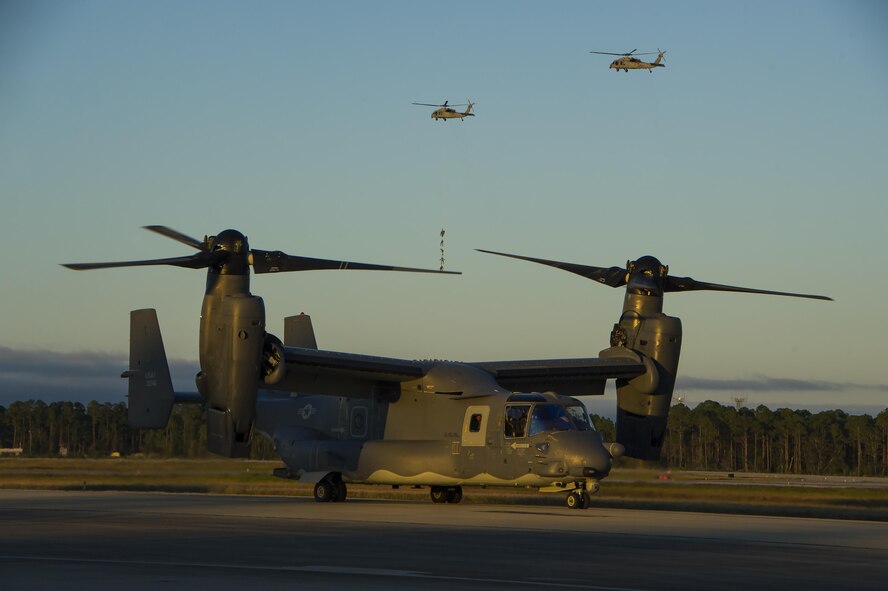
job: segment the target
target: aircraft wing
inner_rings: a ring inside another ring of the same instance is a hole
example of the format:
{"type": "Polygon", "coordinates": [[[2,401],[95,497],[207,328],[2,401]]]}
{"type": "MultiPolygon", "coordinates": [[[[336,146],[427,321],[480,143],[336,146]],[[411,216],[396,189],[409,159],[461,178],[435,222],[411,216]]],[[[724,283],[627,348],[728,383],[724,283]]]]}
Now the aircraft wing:
{"type": "MultiPolygon", "coordinates": [[[[435,363],[321,350],[299,347],[284,347],[287,375],[281,382],[263,387],[269,390],[359,398],[369,398],[373,396],[396,397],[400,394],[400,383],[422,378],[435,367],[435,363]]],[[[490,374],[499,385],[513,392],[554,391],[568,396],[603,395],[607,379],[631,379],[646,373],[650,369],[638,355],[628,349],[613,348],[601,352],[603,357],[591,358],[477,362],[464,364],[490,374]]]]}
{"type": "Polygon", "coordinates": [[[554,391],[560,394],[573,396],[602,395],[608,379],[631,379],[645,373],[648,369],[642,360],[626,349],[626,356],[613,356],[593,358],[530,360],[518,361],[479,362],[471,364],[492,374],[499,384],[513,392],[546,391],[554,391]]]}
{"type": "Polygon", "coordinates": [[[309,394],[317,394],[348,397],[365,398],[391,391],[398,383],[418,379],[424,376],[428,369],[428,364],[415,361],[297,347],[284,347],[284,356],[287,368],[287,375],[280,383],[263,387],[270,390],[279,390],[309,394]]]}

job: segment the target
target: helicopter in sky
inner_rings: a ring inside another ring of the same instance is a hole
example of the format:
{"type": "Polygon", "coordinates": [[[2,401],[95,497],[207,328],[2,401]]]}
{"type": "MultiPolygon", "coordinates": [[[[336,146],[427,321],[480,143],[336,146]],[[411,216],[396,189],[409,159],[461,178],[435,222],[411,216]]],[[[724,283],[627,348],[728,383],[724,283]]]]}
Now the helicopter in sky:
{"type": "Polygon", "coordinates": [[[174,392],[155,309],[134,310],[130,315],[130,368],[121,375],[128,380],[128,421],[135,428],[165,428],[174,403],[198,403],[206,406],[208,451],[225,457],[248,457],[254,436],[269,438],[286,466],[274,474],[314,485],[314,497],[318,502],[344,501],[349,483],[428,486],[433,503],[458,503],[464,486],[534,487],[543,492],[564,494],[568,508],[586,508],[615,459],[624,455],[641,459],[658,460],[663,443],[681,344],[681,320],[661,313],[665,291],[718,290],[826,299],[820,296],[734,287],[668,275],[668,268],[649,255],[620,267],[601,268],[487,251],[481,251],[562,268],[613,287],[627,286],[622,316],[611,332],[610,346],[592,358],[517,360],[481,362],[419,361],[319,350],[309,315],[286,317],[283,340],[267,332],[263,299],[250,293],[250,274],[322,270],[378,270],[448,274],[454,272],[303,257],[250,248],[246,235],[230,229],[199,241],[162,225],[145,227],[197,250],[188,256],[137,261],[65,264],[73,270],[159,265],[208,270],[199,329],[199,371],[195,379],[197,392],[174,392]],[[604,442],[577,396],[603,395],[608,378],[617,380],[617,442],[604,442]]]}
{"type": "Polygon", "coordinates": [[[617,53],[590,51],[590,53],[605,55],[609,55],[622,56],[610,63],[610,68],[618,71],[622,69],[625,73],[632,69],[646,69],[650,72],[657,67],[665,67],[665,63],[662,63],[665,52],[658,49],[656,61],[650,63],[639,59],[635,56],[650,55],[655,55],[655,52],[636,54],[637,48],[627,53],[617,53]]]}
{"type": "Polygon", "coordinates": [[[462,120],[466,117],[475,116],[475,114],[471,112],[474,104],[471,100],[465,104],[451,105],[446,101],[442,104],[434,104],[413,102],[412,104],[421,106],[438,107],[431,113],[431,118],[437,120],[459,119],[462,120]],[[459,107],[462,106],[467,106],[466,110],[462,112],[456,110],[452,107],[459,107]]]}

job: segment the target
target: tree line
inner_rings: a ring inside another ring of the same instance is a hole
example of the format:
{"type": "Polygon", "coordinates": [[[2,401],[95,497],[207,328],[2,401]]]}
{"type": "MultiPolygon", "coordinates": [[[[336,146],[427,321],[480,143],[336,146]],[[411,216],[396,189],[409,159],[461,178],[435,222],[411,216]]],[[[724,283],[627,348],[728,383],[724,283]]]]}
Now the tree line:
{"type": "MultiPolygon", "coordinates": [[[[888,408],[874,417],[868,415],[850,415],[840,410],[817,412],[780,408],[773,411],[762,404],[753,410],[706,401],[692,408],[680,403],[673,406],[669,417],[661,462],[666,467],[678,469],[868,476],[888,476],[888,408]]],[[[116,452],[122,455],[142,454],[160,457],[207,457],[205,409],[200,405],[176,405],[166,429],[134,429],[127,425],[126,403],[45,402],[29,400],[0,407],[0,448],[21,448],[27,456],[53,456],[102,457],[116,452]]],[[[593,415],[593,422],[606,441],[615,441],[615,425],[609,418],[593,415]]],[[[270,443],[262,438],[255,438],[251,456],[255,459],[277,458],[270,443]]]]}
{"type": "MultiPolygon", "coordinates": [[[[136,429],[127,425],[127,407],[125,403],[101,403],[93,401],[85,405],[79,402],[54,402],[48,405],[42,401],[29,400],[13,402],[6,408],[0,405],[0,448],[21,448],[23,455],[35,457],[56,456],[101,457],[118,453],[125,456],[140,454],[156,457],[196,458],[211,456],[206,450],[206,413],[203,405],[175,405],[165,429],[136,429]]],[[[256,438],[250,454],[253,459],[272,459],[277,457],[270,443],[262,438],[256,438]]]]}
{"type": "Polygon", "coordinates": [[[674,405],[670,411],[662,458],[666,465],[679,469],[786,473],[827,475],[888,476],[888,408],[874,417],[866,414],[850,415],[841,410],[832,410],[813,413],[807,410],[778,409],[773,411],[762,404],[754,409],[722,405],[712,401],[705,401],[692,409],[682,404],[674,405]]]}

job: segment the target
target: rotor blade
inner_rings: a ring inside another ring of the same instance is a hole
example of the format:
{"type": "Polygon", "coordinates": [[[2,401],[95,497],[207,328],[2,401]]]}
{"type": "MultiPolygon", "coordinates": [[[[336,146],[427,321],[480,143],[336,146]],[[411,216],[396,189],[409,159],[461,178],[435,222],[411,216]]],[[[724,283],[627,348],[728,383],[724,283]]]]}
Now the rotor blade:
{"type": "Polygon", "coordinates": [[[415,272],[443,274],[461,274],[461,272],[443,271],[432,269],[426,269],[362,263],[346,261],[322,259],[289,255],[280,251],[265,251],[252,249],[252,263],[254,271],[258,274],[269,273],[320,270],[369,270],[415,272]]]}
{"type": "Polygon", "coordinates": [[[436,104],[420,103],[414,102],[413,105],[426,106],[435,107],[439,107],[444,106],[440,104],[436,104]]]}
{"type": "Polygon", "coordinates": [[[199,250],[203,250],[205,246],[203,241],[200,241],[179,232],[168,227],[159,225],[150,225],[146,226],[143,226],[143,228],[172,239],[184,244],[190,246],[199,250]]]}
{"type": "Polygon", "coordinates": [[[596,54],[607,55],[621,56],[628,55],[628,54],[619,53],[603,52],[594,51],[590,51],[590,53],[596,54]]]}
{"type": "Polygon", "coordinates": [[[702,290],[749,293],[795,297],[813,299],[828,301],[835,301],[831,298],[826,296],[785,292],[738,287],[697,281],[689,277],[681,277],[667,276],[664,285],[664,292],[670,292],[693,291],[702,290]]]}
{"type": "Polygon", "coordinates": [[[475,250],[486,253],[528,261],[546,265],[565,270],[599,282],[612,287],[620,287],[626,284],[626,270],[619,267],[604,268],[571,263],[561,262],[504,253],[480,249],[475,250]]]}
{"type": "Polygon", "coordinates": [[[195,269],[206,268],[228,255],[224,252],[211,253],[201,252],[189,256],[147,260],[95,263],[83,263],[63,264],[62,266],[74,270],[89,270],[109,268],[129,267],[163,265],[168,265],[195,269]]]}

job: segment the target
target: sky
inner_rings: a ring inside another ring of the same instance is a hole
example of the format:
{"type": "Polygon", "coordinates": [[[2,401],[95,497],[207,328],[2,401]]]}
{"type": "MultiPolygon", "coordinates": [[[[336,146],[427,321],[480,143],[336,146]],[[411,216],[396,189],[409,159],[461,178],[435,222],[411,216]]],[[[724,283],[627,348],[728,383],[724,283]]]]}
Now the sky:
{"type": "Polygon", "coordinates": [[[478,253],[477,248],[606,267],[652,253],[675,274],[709,282],[832,296],[835,302],[713,292],[667,294],[664,312],[682,319],[684,338],[676,390],[689,404],[744,396],[750,406],[864,409],[888,408],[884,300],[888,291],[885,239],[888,216],[888,4],[876,1],[479,2],[0,0],[0,249],[5,273],[0,283],[0,405],[26,398],[125,401],[129,310],[156,307],[178,389],[192,390],[204,272],[163,266],[74,273],[59,263],[146,259],[191,254],[189,248],[140,228],[159,223],[198,238],[236,227],[258,248],[314,257],[438,268],[440,231],[445,228],[445,265],[462,276],[329,271],[253,276],[252,291],[266,301],[268,331],[282,335],[284,315],[311,313],[320,348],[411,359],[496,360],[598,356],[620,316],[624,293],[556,269],[478,253]],[[666,50],[664,69],[623,73],[608,69],[611,57],[589,53],[666,50]],[[461,121],[431,121],[431,108],[410,104],[474,101],[476,117],[461,121]]]}

